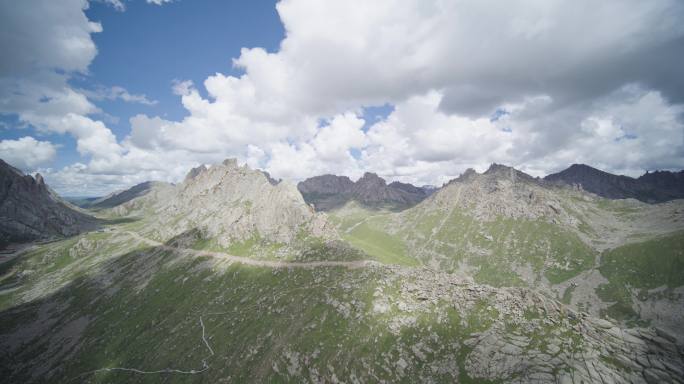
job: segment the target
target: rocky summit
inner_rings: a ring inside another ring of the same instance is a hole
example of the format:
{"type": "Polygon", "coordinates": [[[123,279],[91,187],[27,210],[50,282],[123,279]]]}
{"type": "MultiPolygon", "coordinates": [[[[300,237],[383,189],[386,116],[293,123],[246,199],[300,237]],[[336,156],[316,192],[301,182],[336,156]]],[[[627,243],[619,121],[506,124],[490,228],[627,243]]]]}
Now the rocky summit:
{"type": "Polygon", "coordinates": [[[324,216],[316,213],[305,202],[293,183],[285,182],[275,183],[265,172],[238,165],[236,159],[228,159],[222,163],[207,168],[203,166],[191,170],[180,185],[159,185],[155,191],[117,206],[112,210],[112,214],[120,216],[145,215],[149,212],[154,212],[153,219],[145,230],[146,234],[161,241],[188,236],[209,239],[218,246],[227,247],[256,237],[278,243],[289,243],[295,240],[300,232],[322,237],[334,237],[324,216]]]}
{"type": "Polygon", "coordinates": [[[424,199],[432,192],[431,188],[417,187],[407,183],[393,182],[388,185],[385,180],[373,173],[366,173],[355,183],[345,176],[325,175],[313,177],[300,182],[297,186],[307,203],[311,204],[319,211],[328,211],[342,206],[349,202],[353,201],[370,208],[383,208],[395,210],[401,210],[415,205],[424,199]]]}
{"type": "Polygon", "coordinates": [[[675,172],[663,171],[649,172],[637,178],[619,175],[614,175],[583,164],[574,164],[568,168],[558,173],[549,175],[544,179],[553,182],[581,186],[584,190],[609,199],[624,199],[631,198],[650,203],[664,202],[684,198],[684,171],[675,172]]]}
{"type": "MultiPolygon", "coordinates": [[[[470,169],[417,203],[400,199],[422,193],[414,186],[386,182],[372,173],[355,182],[345,177],[321,176],[296,185],[229,159],[219,164],[195,167],[179,184],[148,183],[109,196],[110,206],[90,209],[104,224],[104,228],[21,249],[0,265],[0,382],[13,383],[219,383],[246,382],[341,383],[450,382],[587,383],[684,383],[684,200],[653,204],[631,199],[607,199],[576,185],[533,177],[511,167],[495,164],[482,174],[470,169]],[[307,193],[322,201],[328,212],[317,212],[305,199],[307,193]],[[386,202],[404,201],[404,209],[386,202]]],[[[39,190],[39,181],[10,169],[19,178],[39,190]]]]}
{"type": "Polygon", "coordinates": [[[34,177],[23,173],[0,159],[0,248],[12,242],[21,242],[40,239],[48,239],[73,235],[82,231],[95,228],[97,220],[78,210],[57,196],[45,183],[42,176],[38,174],[34,177]]]}

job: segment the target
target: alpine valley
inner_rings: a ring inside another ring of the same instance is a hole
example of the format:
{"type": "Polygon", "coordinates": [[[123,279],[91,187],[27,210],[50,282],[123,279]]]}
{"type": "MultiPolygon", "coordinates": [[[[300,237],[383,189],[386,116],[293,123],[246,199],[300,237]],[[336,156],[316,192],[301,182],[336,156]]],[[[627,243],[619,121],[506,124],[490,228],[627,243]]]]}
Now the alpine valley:
{"type": "Polygon", "coordinates": [[[496,163],[483,173],[470,170],[438,188],[391,182],[369,172],[355,182],[345,176],[323,175],[292,184],[229,159],[220,164],[193,168],[179,184],[150,181],[103,197],[66,201],[49,188],[40,175],[25,175],[3,161],[0,170],[0,383],[237,383],[241,382],[346,383],[510,383],[684,383],[684,173],[654,172],[635,178],[614,175],[583,165],[575,165],[541,179],[496,163]]]}

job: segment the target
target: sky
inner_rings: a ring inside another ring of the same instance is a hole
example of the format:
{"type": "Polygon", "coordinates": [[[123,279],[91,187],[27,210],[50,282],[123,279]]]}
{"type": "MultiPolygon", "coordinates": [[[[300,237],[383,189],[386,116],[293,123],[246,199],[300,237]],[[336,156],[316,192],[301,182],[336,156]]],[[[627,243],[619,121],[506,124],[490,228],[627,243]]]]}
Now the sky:
{"type": "Polygon", "coordinates": [[[677,170],[684,168],[684,27],[684,2],[677,0],[611,0],[597,1],[515,0],[504,2],[481,0],[327,0],[237,1],[201,0],[0,0],[0,158],[28,173],[40,172],[52,188],[66,196],[98,196],[148,180],[180,181],[192,166],[216,163],[230,157],[292,182],[328,172],[357,178],[370,171],[392,181],[439,185],[471,167],[483,172],[493,162],[507,164],[539,177],[583,162],[610,172],[637,176],[651,169],[677,170]]]}

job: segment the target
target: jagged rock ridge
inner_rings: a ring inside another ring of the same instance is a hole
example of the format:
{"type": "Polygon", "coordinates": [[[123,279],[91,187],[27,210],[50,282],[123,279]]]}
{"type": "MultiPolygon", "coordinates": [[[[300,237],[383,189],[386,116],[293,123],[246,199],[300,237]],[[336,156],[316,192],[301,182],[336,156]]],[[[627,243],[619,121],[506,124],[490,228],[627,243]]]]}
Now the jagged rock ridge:
{"type": "Polygon", "coordinates": [[[573,185],[580,185],[584,190],[609,199],[619,199],[632,198],[649,203],[657,203],[684,198],[684,171],[675,172],[659,171],[647,173],[637,178],[611,174],[583,164],[574,164],[568,168],[560,172],[546,176],[545,180],[552,182],[573,185]]]}
{"type": "Polygon", "coordinates": [[[181,184],[174,186],[166,186],[152,193],[136,198],[112,209],[117,215],[142,215],[146,212],[154,212],[153,221],[147,229],[154,232],[154,237],[165,240],[192,232],[200,232],[203,237],[215,239],[219,245],[224,246],[256,236],[275,242],[290,243],[302,230],[317,236],[332,236],[324,217],[316,213],[307,205],[294,185],[288,182],[276,182],[263,172],[238,165],[236,159],[229,159],[221,163],[207,168],[203,166],[193,169],[181,184]]]}
{"type": "Polygon", "coordinates": [[[313,177],[299,183],[297,187],[302,194],[306,202],[313,205],[317,211],[326,211],[338,208],[350,201],[354,201],[371,208],[381,208],[385,207],[396,210],[400,210],[414,206],[426,198],[432,192],[432,188],[422,188],[399,182],[388,183],[376,174],[367,172],[356,182],[351,181],[347,176],[325,175],[313,177]]]}
{"type": "Polygon", "coordinates": [[[479,174],[470,168],[456,179],[452,180],[425,202],[425,206],[433,205],[444,208],[455,206],[468,210],[476,218],[482,220],[491,220],[497,217],[505,217],[519,219],[536,219],[545,218],[553,222],[573,223],[574,219],[565,212],[557,198],[548,187],[544,181],[508,166],[493,163],[485,173],[479,174]]]}
{"type": "Polygon", "coordinates": [[[73,235],[96,226],[98,220],[79,211],[57,196],[45,183],[41,175],[37,174],[35,178],[25,174],[0,159],[0,247],[10,242],[19,242],[73,235]]]}

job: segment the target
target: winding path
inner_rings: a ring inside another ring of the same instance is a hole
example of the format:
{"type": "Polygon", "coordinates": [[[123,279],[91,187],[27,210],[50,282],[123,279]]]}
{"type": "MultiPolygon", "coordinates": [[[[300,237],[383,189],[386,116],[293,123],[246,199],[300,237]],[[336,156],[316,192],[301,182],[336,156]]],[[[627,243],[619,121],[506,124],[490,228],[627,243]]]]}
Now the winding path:
{"type": "Polygon", "coordinates": [[[334,267],[345,267],[349,269],[354,269],[365,268],[374,265],[380,265],[380,263],[370,260],[336,261],[333,260],[292,262],[275,260],[261,260],[245,257],[227,254],[222,252],[197,250],[186,248],[173,247],[151,239],[144,237],[137,233],[130,231],[125,231],[125,233],[148,245],[172,252],[178,252],[188,254],[195,256],[207,256],[226,260],[247,265],[274,268],[301,268],[334,267]]]}

